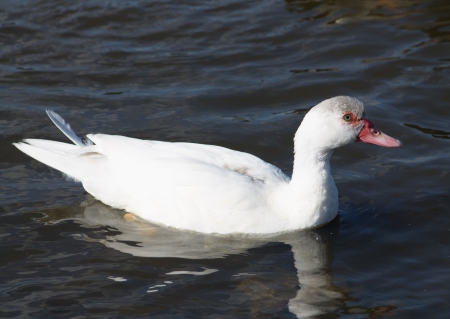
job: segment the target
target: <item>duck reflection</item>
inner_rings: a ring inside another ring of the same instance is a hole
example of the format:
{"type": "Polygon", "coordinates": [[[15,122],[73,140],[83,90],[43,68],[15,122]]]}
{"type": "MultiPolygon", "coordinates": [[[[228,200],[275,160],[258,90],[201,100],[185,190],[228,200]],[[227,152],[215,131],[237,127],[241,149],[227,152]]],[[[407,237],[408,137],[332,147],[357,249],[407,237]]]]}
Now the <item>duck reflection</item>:
{"type": "MultiPolygon", "coordinates": [[[[106,246],[127,254],[140,257],[171,257],[189,259],[207,259],[226,258],[227,255],[247,253],[249,249],[256,248],[275,242],[285,243],[291,246],[297,272],[299,290],[296,294],[288,303],[288,310],[299,318],[308,318],[327,313],[332,313],[346,305],[344,300],[348,300],[343,289],[334,286],[332,277],[330,273],[333,260],[334,243],[338,233],[339,221],[335,221],[328,226],[315,230],[301,231],[270,237],[226,236],[213,236],[194,232],[182,231],[160,227],[142,221],[130,214],[109,207],[95,200],[90,200],[83,203],[81,209],[46,212],[46,216],[39,221],[45,222],[56,223],[62,220],[75,220],[86,227],[107,226],[113,228],[105,238],[101,239],[83,238],[87,240],[100,242],[106,246]]],[[[255,289],[254,279],[248,277],[236,288],[242,292],[250,293],[255,301],[265,300],[264,296],[254,296],[254,294],[263,294],[263,289],[255,289]]],[[[260,282],[255,286],[262,286],[260,282]]],[[[290,287],[294,286],[289,282],[290,287]]]]}

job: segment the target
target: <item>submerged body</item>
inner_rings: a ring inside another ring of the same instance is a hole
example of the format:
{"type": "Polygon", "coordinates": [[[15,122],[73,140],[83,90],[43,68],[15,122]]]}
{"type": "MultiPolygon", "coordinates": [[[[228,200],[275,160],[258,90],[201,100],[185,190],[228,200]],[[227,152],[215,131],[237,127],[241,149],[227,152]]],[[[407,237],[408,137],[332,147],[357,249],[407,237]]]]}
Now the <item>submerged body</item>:
{"type": "Polygon", "coordinates": [[[289,178],[278,168],[250,154],[210,145],[148,141],[119,136],[99,134],[88,135],[89,143],[83,144],[66,123],[54,112],[48,112],[52,120],[76,145],[51,141],[31,139],[15,144],[21,151],[81,182],[86,190],[96,198],[108,205],[125,210],[151,222],[171,227],[207,233],[227,234],[232,233],[259,234],[275,233],[306,228],[318,227],[329,222],[336,216],[338,209],[338,193],[329,169],[329,162],[333,149],[359,139],[363,141],[389,147],[399,146],[400,142],[385,135],[375,129],[371,123],[363,118],[363,106],[358,100],[347,97],[338,97],[324,101],[307,114],[295,136],[295,156],[293,177],[289,178]]]}

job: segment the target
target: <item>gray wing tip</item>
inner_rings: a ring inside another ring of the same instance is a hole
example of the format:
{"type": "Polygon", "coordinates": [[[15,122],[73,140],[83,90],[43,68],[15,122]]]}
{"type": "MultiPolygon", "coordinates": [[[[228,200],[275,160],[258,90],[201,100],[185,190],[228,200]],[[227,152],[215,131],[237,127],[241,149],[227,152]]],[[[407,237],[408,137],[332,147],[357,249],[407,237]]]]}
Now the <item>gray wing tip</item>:
{"type": "Polygon", "coordinates": [[[56,124],[56,122],[59,122],[70,127],[62,117],[54,111],[50,109],[46,109],[46,112],[50,119],[56,124]]]}
{"type": "Polygon", "coordinates": [[[46,112],[49,117],[54,124],[76,145],[81,147],[86,146],[83,142],[74,132],[68,123],[58,114],[52,110],[46,108],[46,112]]]}
{"type": "Polygon", "coordinates": [[[49,117],[56,126],[75,144],[81,147],[93,145],[94,143],[88,138],[83,141],[80,137],[78,137],[72,129],[69,123],[68,123],[58,114],[54,111],[50,109],[46,109],[46,112],[49,117]]]}

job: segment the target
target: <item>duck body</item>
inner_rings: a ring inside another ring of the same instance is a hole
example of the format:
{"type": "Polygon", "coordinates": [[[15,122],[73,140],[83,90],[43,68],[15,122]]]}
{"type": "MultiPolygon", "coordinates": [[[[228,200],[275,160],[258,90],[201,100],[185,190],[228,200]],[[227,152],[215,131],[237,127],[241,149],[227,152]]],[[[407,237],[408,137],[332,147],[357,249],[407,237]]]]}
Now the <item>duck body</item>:
{"type": "MultiPolygon", "coordinates": [[[[115,135],[93,134],[87,135],[89,143],[83,143],[56,113],[49,111],[49,116],[76,145],[45,140],[29,139],[15,145],[23,152],[81,182],[86,191],[102,202],[116,208],[122,209],[150,222],[170,227],[206,233],[228,234],[232,233],[253,234],[268,234],[321,226],[334,219],[338,211],[338,193],[330,169],[329,161],[334,148],[358,139],[366,126],[363,122],[350,125],[344,121],[335,122],[341,134],[333,134],[335,117],[342,118],[341,110],[330,112],[330,100],[322,106],[318,105],[307,114],[294,139],[295,148],[294,171],[291,179],[278,168],[250,154],[217,146],[188,143],[177,143],[142,140],[115,135]],[[320,123],[320,119],[325,121],[326,126],[318,129],[313,123],[320,123]]],[[[362,104],[355,99],[339,96],[337,104],[350,105],[356,120],[362,119],[362,104]]],[[[400,146],[388,139],[393,144],[384,146],[400,146]]]]}

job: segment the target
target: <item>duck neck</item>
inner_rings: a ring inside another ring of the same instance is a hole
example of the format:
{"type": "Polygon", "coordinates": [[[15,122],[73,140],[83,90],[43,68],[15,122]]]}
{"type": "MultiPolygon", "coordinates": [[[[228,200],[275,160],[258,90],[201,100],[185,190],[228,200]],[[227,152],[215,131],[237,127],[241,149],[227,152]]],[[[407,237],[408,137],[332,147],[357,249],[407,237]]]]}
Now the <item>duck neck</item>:
{"type": "Polygon", "coordinates": [[[322,180],[325,177],[331,177],[330,170],[330,166],[329,162],[334,150],[312,147],[308,144],[301,143],[299,146],[296,142],[294,161],[293,172],[290,184],[296,185],[299,183],[304,183],[311,184],[311,178],[322,180]]]}
{"type": "Polygon", "coordinates": [[[334,150],[317,147],[310,141],[296,137],[295,142],[295,152],[293,173],[291,180],[282,196],[284,200],[286,209],[284,211],[293,228],[301,228],[316,227],[327,223],[333,219],[337,214],[338,202],[338,196],[336,187],[330,171],[330,166],[329,161],[334,150]]]}
{"type": "Polygon", "coordinates": [[[315,114],[308,113],[296,133],[294,139],[294,163],[292,179],[290,184],[294,187],[302,184],[306,184],[310,185],[316,181],[324,181],[323,178],[327,179],[331,178],[329,161],[333,152],[334,147],[328,145],[328,144],[333,145],[333,143],[327,143],[327,134],[323,135],[323,130],[318,130],[316,124],[319,119],[314,118],[315,114]]]}

